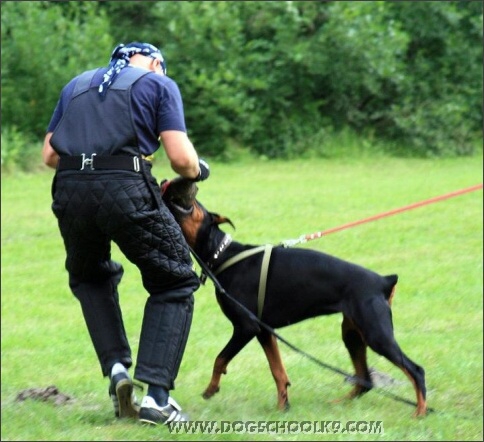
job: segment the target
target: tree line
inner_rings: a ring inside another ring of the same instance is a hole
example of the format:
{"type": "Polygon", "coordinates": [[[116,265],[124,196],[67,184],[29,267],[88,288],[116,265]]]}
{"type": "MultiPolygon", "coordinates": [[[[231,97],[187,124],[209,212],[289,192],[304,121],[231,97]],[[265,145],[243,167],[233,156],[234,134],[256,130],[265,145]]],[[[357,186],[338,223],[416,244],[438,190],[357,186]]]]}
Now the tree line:
{"type": "Polygon", "coordinates": [[[167,60],[168,73],[178,84],[182,92],[189,135],[202,155],[223,158],[232,145],[245,146],[253,153],[271,158],[291,158],[316,148],[324,156],[324,141],[330,134],[348,128],[363,138],[385,141],[397,155],[434,156],[472,155],[482,135],[482,2],[464,1],[394,2],[311,1],[307,2],[287,1],[217,1],[101,2],[15,1],[1,3],[2,62],[2,162],[4,158],[4,138],[10,140],[17,134],[39,138],[43,136],[62,86],[81,71],[108,64],[111,51],[120,42],[147,41],[159,46],[167,60]]]}

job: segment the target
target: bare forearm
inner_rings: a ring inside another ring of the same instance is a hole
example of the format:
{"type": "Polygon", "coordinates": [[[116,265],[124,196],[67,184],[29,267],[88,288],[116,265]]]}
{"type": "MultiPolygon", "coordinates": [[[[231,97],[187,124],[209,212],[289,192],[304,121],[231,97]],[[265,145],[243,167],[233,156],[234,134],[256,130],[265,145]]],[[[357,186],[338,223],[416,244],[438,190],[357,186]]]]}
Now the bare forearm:
{"type": "Polygon", "coordinates": [[[159,134],[172,168],[175,172],[184,177],[194,179],[198,176],[200,172],[198,155],[193,145],[184,132],[173,131],[166,131],[159,134]]]}
{"type": "Polygon", "coordinates": [[[42,152],[42,157],[44,164],[52,168],[56,169],[59,159],[59,155],[55,151],[50,143],[50,140],[52,136],[52,133],[47,133],[45,137],[42,152]]]}

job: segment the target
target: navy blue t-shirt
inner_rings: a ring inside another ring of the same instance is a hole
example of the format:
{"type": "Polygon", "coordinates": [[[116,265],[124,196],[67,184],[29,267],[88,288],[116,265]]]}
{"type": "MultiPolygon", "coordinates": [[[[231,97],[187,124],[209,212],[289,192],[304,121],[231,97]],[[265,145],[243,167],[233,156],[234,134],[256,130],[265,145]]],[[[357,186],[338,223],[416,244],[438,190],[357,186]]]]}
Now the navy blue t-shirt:
{"type": "MultiPolygon", "coordinates": [[[[131,88],[132,109],[135,128],[140,145],[140,152],[147,156],[152,154],[159,148],[160,144],[158,138],[161,131],[174,130],[186,132],[186,128],[182,98],[177,84],[169,77],[153,73],[149,73],[138,80],[131,88]]],[[[78,77],[75,77],[64,87],[46,132],[54,132],[71,98],[78,77]]],[[[91,86],[100,86],[107,68],[102,68],[97,71],[92,80],[91,86]]],[[[128,66],[119,73],[119,77],[130,67],[128,66]]]]}

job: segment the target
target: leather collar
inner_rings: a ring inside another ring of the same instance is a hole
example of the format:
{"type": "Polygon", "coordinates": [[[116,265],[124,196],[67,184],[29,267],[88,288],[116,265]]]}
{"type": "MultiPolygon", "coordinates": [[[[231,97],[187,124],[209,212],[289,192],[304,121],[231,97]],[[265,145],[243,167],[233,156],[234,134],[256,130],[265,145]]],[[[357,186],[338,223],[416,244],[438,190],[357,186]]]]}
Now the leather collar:
{"type": "Polygon", "coordinates": [[[207,263],[209,269],[212,269],[218,259],[232,242],[232,237],[228,234],[226,234],[222,240],[214,253],[212,257],[207,263]]]}

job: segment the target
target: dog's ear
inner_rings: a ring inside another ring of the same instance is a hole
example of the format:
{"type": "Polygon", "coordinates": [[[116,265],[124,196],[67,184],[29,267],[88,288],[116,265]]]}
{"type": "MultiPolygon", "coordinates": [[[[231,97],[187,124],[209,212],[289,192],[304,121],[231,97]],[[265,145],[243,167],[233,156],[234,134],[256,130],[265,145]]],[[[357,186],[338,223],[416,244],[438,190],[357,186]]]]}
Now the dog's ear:
{"type": "Polygon", "coordinates": [[[162,196],[166,191],[171,182],[167,179],[163,179],[160,183],[160,188],[162,196]]]}
{"type": "Polygon", "coordinates": [[[234,230],[236,230],[234,225],[231,220],[227,217],[225,217],[215,213],[213,213],[214,220],[216,224],[228,223],[234,230]]]}

